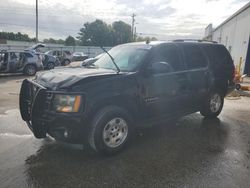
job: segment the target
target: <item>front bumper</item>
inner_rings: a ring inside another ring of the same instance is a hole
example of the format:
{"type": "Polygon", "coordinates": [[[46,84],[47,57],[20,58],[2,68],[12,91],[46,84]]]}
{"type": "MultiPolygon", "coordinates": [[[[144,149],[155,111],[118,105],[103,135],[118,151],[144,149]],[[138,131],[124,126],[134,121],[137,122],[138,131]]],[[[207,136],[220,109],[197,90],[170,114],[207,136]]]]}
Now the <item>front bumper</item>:
{"type": "Polygon", "coordinates": [[[20,92],[20,96],[19,101],[20,111],[22,118],[26,122],[28,126],[31,130],[36,138],[45,138],[48,134],[56,139],[72,143],[81,143],[85,142],[87,131],[87,119],[83,112],[75,113],[57,113],[50,110],[53,96],[53,93],[35,82],[25,79],[22,84],[20,92]]]}

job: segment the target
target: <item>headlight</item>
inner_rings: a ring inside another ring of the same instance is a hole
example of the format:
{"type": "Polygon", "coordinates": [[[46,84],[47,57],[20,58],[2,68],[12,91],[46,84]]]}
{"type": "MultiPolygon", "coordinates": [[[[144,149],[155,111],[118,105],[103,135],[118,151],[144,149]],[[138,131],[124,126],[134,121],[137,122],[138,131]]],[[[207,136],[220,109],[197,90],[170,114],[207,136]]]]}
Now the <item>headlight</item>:
{"type": "Polygon", "coordinates": [[[78,112],[80,107],[81,102],[81,98],[83,98],[79,95],[70,95],[56,94],[53,101],[53,110],[55,110],[57,112],[78,112]]]}

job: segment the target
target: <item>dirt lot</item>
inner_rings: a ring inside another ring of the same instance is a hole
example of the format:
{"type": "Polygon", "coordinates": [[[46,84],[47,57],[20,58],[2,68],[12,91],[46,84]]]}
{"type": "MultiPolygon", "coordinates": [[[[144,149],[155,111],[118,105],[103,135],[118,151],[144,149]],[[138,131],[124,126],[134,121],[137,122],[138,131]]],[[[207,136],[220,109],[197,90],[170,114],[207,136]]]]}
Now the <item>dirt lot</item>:
{"type": "Polygon", "coordinates": [[[123,152],[111,157],[101,157],[83,150],[81,146],[58,143],[50,138],[42,140],[35,139],[25,123],[21,120],[18,108],[18,95],[21,82],[25,77],[0,77],[0,188],[11,187],[222,187],[229,188],[233,187],[250,188],[250,97],[243,97],[226,99],[223,111],[218,119],[206,120],[198,113],[184,117],[175,122],[155,127],[139,130],[136,137],[127,149],[123,152]]]}

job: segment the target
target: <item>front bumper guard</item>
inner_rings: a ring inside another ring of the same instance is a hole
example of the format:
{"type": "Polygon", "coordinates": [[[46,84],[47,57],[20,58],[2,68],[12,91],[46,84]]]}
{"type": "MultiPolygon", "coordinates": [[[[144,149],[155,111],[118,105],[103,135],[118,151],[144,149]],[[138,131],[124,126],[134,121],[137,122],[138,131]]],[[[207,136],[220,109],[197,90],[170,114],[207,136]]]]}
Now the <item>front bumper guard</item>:
{"type": "Polygon", "coordinates": [[[28,126],[31,130],[36,138],[45,138],[46,136],[46,128],[44,122],[39,119],[42,115],[44,111],[44,102],[46,99],[46,91],[47,89],[40,85],[35,82],[25,79],[22,84],[20,92],[19,103],[20,111],[22,119],[26,122],[28,126]]]}

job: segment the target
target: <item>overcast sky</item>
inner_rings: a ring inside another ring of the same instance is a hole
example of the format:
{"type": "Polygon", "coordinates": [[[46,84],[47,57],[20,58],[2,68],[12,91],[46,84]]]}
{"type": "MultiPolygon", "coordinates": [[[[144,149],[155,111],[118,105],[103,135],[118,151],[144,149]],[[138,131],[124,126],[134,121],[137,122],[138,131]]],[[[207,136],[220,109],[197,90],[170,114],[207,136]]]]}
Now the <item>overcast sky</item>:
{"type": "MultiPolygon", "coordinates": [[[[132,13],[136,13],[136,24],[137,32],[142,34],[156,37],[163,40],[175,38],[198,38],[203,37],[205,28],[210,22],[216,27],[227,18],[247,3],[250,0],[70,0],[38,0],[39,4],[39,39],[49,38],[64,39],[69,35],[76,37],[79,30],[86,21],[90,22],[96,19],[101,19],[110,24],[114,21],[121,20],[131,25],[131,17],[132,13]]],[[[0,0],[0,31],[6,31],[27,33],[33,38],[35,35],[35,0],[0,0]]]]}

